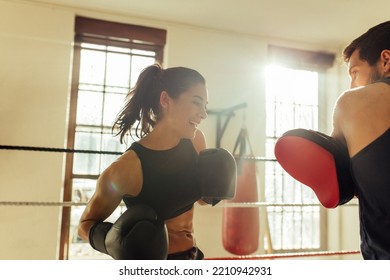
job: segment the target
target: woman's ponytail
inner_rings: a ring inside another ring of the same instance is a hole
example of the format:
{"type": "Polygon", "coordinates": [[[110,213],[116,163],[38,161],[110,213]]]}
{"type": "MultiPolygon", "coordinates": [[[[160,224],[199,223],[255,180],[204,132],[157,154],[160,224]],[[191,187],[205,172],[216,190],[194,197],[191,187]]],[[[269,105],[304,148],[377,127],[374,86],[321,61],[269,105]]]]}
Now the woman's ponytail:
{"type": "Polygon", "coordinates": [[[127,102],[119,113],[113,125],[113,131],[116,127],[119,132],[115,135],[120,135],[120,140],[121,144],[128,130],[130,134],[133,138],[133,132],[131,131],[134,127],[135,123],[137,122],[135,129],[135,136],[141,138],[150,132],[154,126],[159,112],[159,99],[162,88],[161,78],[163,70],[159,64],[154,64],[144,69],[141,73],[134,87],[127,96],[127,102]]]}

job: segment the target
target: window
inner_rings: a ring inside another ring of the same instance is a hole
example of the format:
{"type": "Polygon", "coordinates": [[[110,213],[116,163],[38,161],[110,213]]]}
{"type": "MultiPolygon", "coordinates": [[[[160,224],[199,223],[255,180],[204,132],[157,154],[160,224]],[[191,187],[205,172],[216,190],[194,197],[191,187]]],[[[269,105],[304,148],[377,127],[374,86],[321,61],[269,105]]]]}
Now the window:
{"type": "MultiPolygon", "coordinates": [[[[64,201],[74,201],[86,203],[94,192],[98,176],[120,153],[125,151],[126,145],[121,145],[118,139],[113,137],[111,128],[116,115],[123,105],[126,96],[130,88],[134,86],[140,72],[146,67],[157,61],[161,63],[166,34],[164,30],[77,17],[75,28],[75,42],[68,140],[68,148],[79,150],[90,150],[102,153],[74,153],[67,154],[66,175],[64,190],[64,201]]],[[[79,239],[76,232],[79,219],[85,207],[81,205],[63,209],[60,249],[60,259],[79,258],[86,256],[100,258],[101,254],[79,239]]],[[[123,207],[119,207],[109,219],[115,219],[120,215],[123,207]]],[[[128,139],[127,146],[133,141],[128,139]]]]}
{"type": "MultiPolygon", "coordinates": [[[[333,64],[334,55],[287,49],[271,46],[269,47],[271,63],[267,68],[266,77],[266,158],[274,157],[274,143],[285,131],[296,128],[302,128],[320,130],[319,118],[321,111],[320,101],[325,69],[333,64]]],[[[267,208],[270,237],[268,244],[272,244],[272,251],[281,252],[324,250],[326,246],[326,233],[321,230],[325,224],[325,214],[321,207],[317,205],[318,201],[313,191],[309,188],[299,183],[285,172],[277,162],[270,161],[265,163],[265,200],[271,204],[287,204],[287,206],[268,206],[267,208]]]]}

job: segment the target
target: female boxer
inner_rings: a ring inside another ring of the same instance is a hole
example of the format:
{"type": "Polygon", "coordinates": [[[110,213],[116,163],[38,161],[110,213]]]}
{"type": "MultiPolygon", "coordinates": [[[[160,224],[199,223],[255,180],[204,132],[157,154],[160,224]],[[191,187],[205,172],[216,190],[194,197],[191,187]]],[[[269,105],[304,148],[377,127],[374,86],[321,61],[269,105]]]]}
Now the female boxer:
{"type": "MultiPolygon", "coordinates": [[[[199,151],[206,148],[205,136],[197,127],[207,116],[206,109],[208,94],[203,76],[193,69],[178,67],[164,69],[158,64],[147,67],[141,73],[134,88],[130,91],[127,102],[118,115],[113,128],[119,129],[118,134],[122,143],[127,133],[138,138],[124,154],[103,171],[98,180],[96,190],[81,217],[78,231],[81,238],[90,242],[95,249],[111,255],[123,256],[122,251],[132,250],[124,246],[139,246],[130,240],[122,240],[131,229],[120,229],[113,235],[112,224],[102,222],[111,215],[123,199],[132,217],[121,217],[121,223],[115,227],[129,226],[134,220],[150,218],[150,211],[155,211],[156,216],[165,223],[168,234],[168,259],[203,259],[203,253],[196,247],[193,227],[194,203],[202,197],[197,182],[196,164],[199,151]],[[120,239],[120,244],[111,245],[115,239],[120,239]],[[136,206],[142,204],[151,208],[147,209],[136,206]],[[107,242],[106,234],[109,230],[111,236],[107,242]],[[139,207],[134,211],[130,212],[134,206],[139,207]]],[[[145,252],[133,258],[145,259],[162,257],[165,252],[155,252],[163,250],[167,245],[150,246],[150,252],[145,252]]],[[[151,243],[149,239],[145,237],[144,243],[151,243]]]]}

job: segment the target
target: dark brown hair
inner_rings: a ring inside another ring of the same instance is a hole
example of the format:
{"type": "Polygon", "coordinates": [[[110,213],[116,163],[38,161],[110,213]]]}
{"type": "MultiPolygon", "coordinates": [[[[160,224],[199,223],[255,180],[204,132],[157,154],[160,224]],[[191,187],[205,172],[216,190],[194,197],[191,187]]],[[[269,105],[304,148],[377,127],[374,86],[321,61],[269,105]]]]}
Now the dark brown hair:
{"type": "Polygon", "coordinates": [[[128,130],[133,138],[133,128],[135,124],[135,136],[140,138],[148,134],[153,128],[160,116],[160,95],[162,91],[166,91],[173,100],[192,86],[200,83],[205,85],[205,79],[200,73],[193,69],[182,67],[175,67],[164,69],[158,63],[145,68],[140,74],[134,87],[127,96],[127,100],[124,106],[117,116],[113,126],[113,130],[117,129],[120,131],[115,135],[120,135],[121,144],[128,130]]]}
{"type": "Polygon", "coordinates": [[[349,62],[350,58],[355,50],[359,50],[360,55],[360,59],[367,61],[371,66],[375,64],[379,59],[381,52],[386,49],[390,49],[390,21],[386,21],[371,28],[365,33],[351,42],[343,51],[343,57],[345,62],[349,62]]]}

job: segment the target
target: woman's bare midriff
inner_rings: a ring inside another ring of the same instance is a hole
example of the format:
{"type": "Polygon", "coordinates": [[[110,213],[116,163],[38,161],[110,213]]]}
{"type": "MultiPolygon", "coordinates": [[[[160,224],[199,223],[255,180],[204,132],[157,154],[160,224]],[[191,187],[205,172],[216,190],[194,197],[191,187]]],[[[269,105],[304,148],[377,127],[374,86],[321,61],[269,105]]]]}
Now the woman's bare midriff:
{"type": "Polygon", "coordinates": [[[168,253],[170,254],[174,253],[181,252],[188,250],[194,246],[193,227],[192,219],[193,217],[193,207],[192,209],[174,218],[164,221],[167,227],[169,238],[169,249],[168,253]]]}

